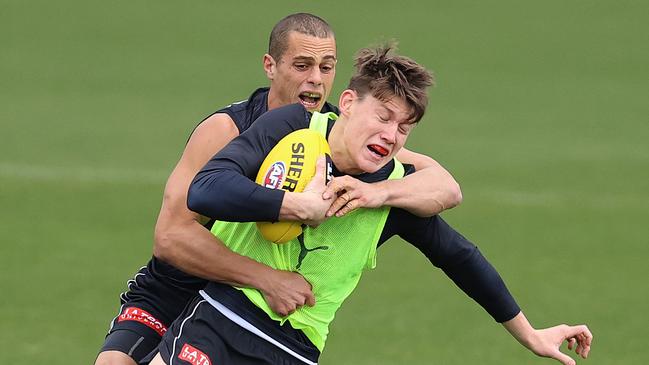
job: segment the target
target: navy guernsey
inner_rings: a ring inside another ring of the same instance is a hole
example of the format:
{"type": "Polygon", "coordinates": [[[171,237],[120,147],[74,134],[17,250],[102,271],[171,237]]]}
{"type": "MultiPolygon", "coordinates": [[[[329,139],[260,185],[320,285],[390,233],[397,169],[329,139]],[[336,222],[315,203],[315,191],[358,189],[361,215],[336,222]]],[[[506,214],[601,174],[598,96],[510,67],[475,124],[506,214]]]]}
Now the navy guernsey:
{"type": "MultiPolygon", "coordinates": [[[[153,256],[144,268],[143,266],[128,283],[128,290],[120,295],[121,306],[118,315],[111,321],[110,328],[101,351],[119,351],[130,356],[139,364],[159,344],[160,338],[167,328],[182,312],[184,308],[208,282],[203,279],[189,274],[153,256]]],[[[259,88],[246,100],[231,104],[207,116],[201,123],[214,114],[227,114],[232,120],[240,133],[245,132],[268,108],[268,88],[259,88]]],[[[333,105],[325,103],[322,112],[339,112],[333,105]]],[[[206,228],[211,229],[212,221],[205,224],[206,228]]]]}
{"type": "MultiPolygon", "coordinates": [[[[246,131],[260,116],[268,111],[268,99],[269,87],[263,87],[256,90],[252,93],[248,99],[233,103],[223,108],[216,111],[205,118],[200,122],[202,123],[214,114],[227,114],[233,121],[238,129],[240,134],[246,131]]],[[[174,283],[178,290],[185,292],[196,294],[196,292],[204,287],[207,281],[201,278],[185,273],[179,269],[158,259],[154,256],[148,265],[151,274],[161,280],[165,280],[174,283]]],[[[338,107],[326,102],[322,109],[322,113],[331,112],[338,114],[338,107]]],[[[210,220],[206,225],[206,228],[211,229],[214,220],[210,220]]],[[[161,297],[160,300],[168,300],[161,297]]]]}

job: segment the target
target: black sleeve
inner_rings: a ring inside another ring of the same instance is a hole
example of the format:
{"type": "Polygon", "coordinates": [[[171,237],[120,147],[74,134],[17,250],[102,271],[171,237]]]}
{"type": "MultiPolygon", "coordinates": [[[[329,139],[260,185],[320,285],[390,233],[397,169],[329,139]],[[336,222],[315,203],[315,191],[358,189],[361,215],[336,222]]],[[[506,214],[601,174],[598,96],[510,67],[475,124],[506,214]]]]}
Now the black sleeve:
{"type": "Polygon", "coordinates": [[[267,112],[263,115],[246,131],[234,139],[213,157],[201,170],[190,185],[187,202],[189,209],[207,217],[224,221],[277,221],[284,194],[283,190],[275,190],[263,187],[254,182],[259,168],[268,153],[283,137],[295,130],[308,128],[309,115],[301,104],[294,104],[267,112]]]}
{"type": "Polygon", "coordinates": [[[508,290],[500,275],[481,253],[478,248],[446,223],[441,217],[437,216],[424,218],[418,217],[402,209],[392,208],[380,241],[382,243],[394,234],[398,235],[421,251],[435,267],[441,268],[454,283],[479,304],[498,322],[504,322],[513,318],[520,312],[520,308],[508,290]]]}

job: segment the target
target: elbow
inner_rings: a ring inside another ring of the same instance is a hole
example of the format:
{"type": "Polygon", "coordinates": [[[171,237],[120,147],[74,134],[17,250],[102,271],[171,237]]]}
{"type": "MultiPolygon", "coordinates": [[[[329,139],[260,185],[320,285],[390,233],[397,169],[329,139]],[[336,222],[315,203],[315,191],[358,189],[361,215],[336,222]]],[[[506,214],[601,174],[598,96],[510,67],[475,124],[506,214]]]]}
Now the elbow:
{"type": "Polygon", "coordinates": [[[164,228],[156,225],[154,236],[154,240],[153,255],[157,258],[163,261],[168,262],[172,261],[173,255],[173,241],[172,234],[168,228],[164,228]]]}
{"type": "Polygon", "coordinates": [[[456,182],[454,180],[450,190],[449,191],[448,198],[448,202],[447,209],[449,209],[457,206],[461,204],[463,200],[463,197],[460,185],[456,182]]]}
{"type": "Polygon", "coordinates": [[[203,198],[204,194],[201,193],[200,188],[196,187],[196,183],[192,183],[189,188],[187,199],[187,208],[192,211],[202,215],[209,216],[205,210],[207,206],[205,203],[205,199],[203,198]]]}

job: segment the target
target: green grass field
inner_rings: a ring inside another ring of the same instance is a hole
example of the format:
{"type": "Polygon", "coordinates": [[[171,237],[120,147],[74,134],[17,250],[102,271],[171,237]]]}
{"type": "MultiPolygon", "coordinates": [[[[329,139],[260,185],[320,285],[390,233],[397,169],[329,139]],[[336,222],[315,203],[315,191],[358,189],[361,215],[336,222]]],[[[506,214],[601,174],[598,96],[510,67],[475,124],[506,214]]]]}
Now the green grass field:
{"type": "MultiPolygon", "coordinates": [[[[339,60],[334,103],[350,75],[354,50],[384,39],[399,39],[401,51],[436,71],[438,81],[428,113],[409,141],[409,148],[434,156],[454,174],[463,187],[464,203],[443,216],[477,245],[499,270],[533,325],[587,322],[596,336],[590,359],[578,363],[595,365],[647,363],[649,217],[649,4],[639,1],[469,1],[327,2],[312,6],[296,1],[258,2],[212,1],[0,1],[0,248],[0,364],[87,364],[93,361],[128,278],[150,258],[153,229],[165,181],[195,124],[211,111],[246,97],[255,87],[267,84],[260,65],[272,24],[288,13],[307,10],[325,17],[337,32],[339,60]]],[[[339,312],[321,364],[554,364],[523,349],[497,324],[409,245],[395,239],[379,251],[379,268],[366,274],[360,286],[339,312]]]]}

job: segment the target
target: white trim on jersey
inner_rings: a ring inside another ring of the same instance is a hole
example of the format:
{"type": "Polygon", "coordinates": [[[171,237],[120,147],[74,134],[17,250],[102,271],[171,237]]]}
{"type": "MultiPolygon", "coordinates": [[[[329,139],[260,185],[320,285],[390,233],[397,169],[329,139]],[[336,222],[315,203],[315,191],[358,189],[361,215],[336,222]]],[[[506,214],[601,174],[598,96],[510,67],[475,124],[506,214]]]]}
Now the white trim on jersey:
{"type": "Polygon", "coordinates": [[[226,109],[232,107],[234,105],[236,105],[249,101],[249,99],[245,99],[237,102],[234,102],[228,105],[221,109],[226,109]]]}
{"type": "Polygon", "coordinates": [[[227,318],[243,328],[274,345],[297,359],[309,365],[317,365],[317,363],[311,361],[300,355],[271,337],[226,307],[222,304],[211,297],[203,290],[200,290],[199,293],[206,301],[227,318]]]}

